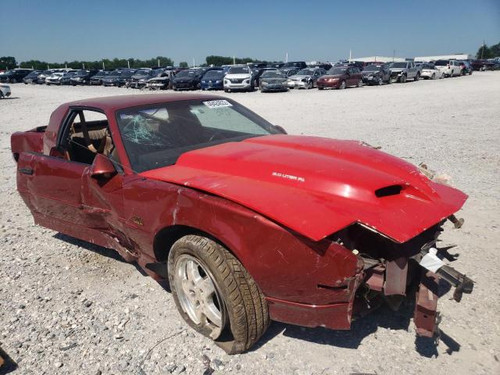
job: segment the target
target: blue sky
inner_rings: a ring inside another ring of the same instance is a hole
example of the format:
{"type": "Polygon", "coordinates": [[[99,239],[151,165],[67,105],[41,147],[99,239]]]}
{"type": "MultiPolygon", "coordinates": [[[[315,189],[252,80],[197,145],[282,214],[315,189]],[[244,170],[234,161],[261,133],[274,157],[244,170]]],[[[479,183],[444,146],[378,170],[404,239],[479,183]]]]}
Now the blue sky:
{"type": "Polygon", "coordinates": [[[4,0],[0,6],[0,56],[15,56],[18,62],[33,59],[55,62],[78,60],[99,60],[103,58],[151,58],[160,55],[172,58],[176,64],[182,61],[202,63],[208,55],[248,57],[264,60],[284,60],[287,52],[290,60],[336,60],[348,57],[351,49],[353,57],[377,55],[407,57],[463,52],[475,54],[484,39],[489,46],[500,42],[500,0],[494,0],[430,0],[313,1],[303,2],[289,1],[233,0],[191,1],[148,0],[138,1],[120,0],[4,0]]]}

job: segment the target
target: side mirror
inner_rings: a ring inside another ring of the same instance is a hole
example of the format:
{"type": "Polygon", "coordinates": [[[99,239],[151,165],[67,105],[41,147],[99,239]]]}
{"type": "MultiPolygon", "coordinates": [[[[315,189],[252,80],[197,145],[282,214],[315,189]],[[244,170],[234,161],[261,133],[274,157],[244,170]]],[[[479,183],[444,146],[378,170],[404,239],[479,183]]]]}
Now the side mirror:
{"type": "Polygon", "coordinates": [[[92,165],[90,169],[90,176],[95,179],[103,179],[101,178],[109,179],[117,173],[116,169],[112,162],[105,156],[101,154],[96,154],[92,165]]]}

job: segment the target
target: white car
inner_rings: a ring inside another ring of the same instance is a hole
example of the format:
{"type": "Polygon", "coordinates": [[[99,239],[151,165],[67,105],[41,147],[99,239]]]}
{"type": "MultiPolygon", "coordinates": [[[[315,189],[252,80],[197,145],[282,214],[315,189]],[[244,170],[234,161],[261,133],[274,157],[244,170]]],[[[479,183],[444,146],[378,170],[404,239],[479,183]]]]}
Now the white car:
{"type": "Polygon", "coordinates": [[[0,99],[2,99],[10,96],[11,95],[11,91],[10,86],[2,84],[0,86],[0,99]]]}
{"type": "Polygon", "coordinates": [[[435,67],[441,71],[444,75],[446,77],[460,76],[461,74],[461,69],[460,62],[456,60],[439,60],[434,63],[435,67]]]}
{"type": "Polygon", "coordinates": [[[233,65],[228,71],[224,79],[224,84],[223,82],[225,92],[234,91],[254,91],[254,79],[252,70],[248,66],[244,65],[233,65]]]}
{"type": "Polygon", "coordinates": [[[421,77],[421,78],[434,80],[435,79],[440,79],[444,78],[444,74],[442,70],[438,69],[431,63],[424,63],[426,64],[422,64],[421,77]]]}

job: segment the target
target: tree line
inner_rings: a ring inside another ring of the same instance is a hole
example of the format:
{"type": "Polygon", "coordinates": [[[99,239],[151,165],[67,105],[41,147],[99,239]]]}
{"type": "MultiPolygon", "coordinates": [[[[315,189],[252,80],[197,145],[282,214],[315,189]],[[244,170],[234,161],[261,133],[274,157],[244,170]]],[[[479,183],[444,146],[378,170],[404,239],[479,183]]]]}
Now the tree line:
{"type": "Polygon", "coordinates": [[[112,59],[105,59],[98,61],[81,61],[77,60],[60,63],[49,62],[37,60],[29,60],[18,63],[15,58],[11,56],[0,57],[0,69],[12,69],[17,67],[22,68],[32,68],[37,70],[41,70],[57,68],[85,69],[94,70],[103,69],[112,70],[112,69],[128,67],[133,68],[165,66],[173,66],[174,62],[173,60],[167,57],[159,56],[158,57],[145,60],[131,58],[129,59],[120,59],[116,58],[112,59]]]}
{"type": "Polygon", "coordinates": [[[482,45],[479,49],[476,55],[477,60],[478,59],[488,59],[498,57],[500,57],[500,43],[496,43],[498,44],[489,47],[485,44],[482,45]]]}
{"type": "MultiPolygon", "coordinates": [[[[121,59],[117,58],[111,59],[105,59],[97,61],[81,61],[77,60],[60,63],[42,61],[33,59],[27,61],[17,62],[15,57],[9,56],[0,57],[0,70],[7,70],[17,68],[32,68],[37,70],[41,70],[59,68],[84,69],[94,70],[101,69],[111,70],[119,68],[124,68],[128,67],[133,68],[167,66],[174,66],[174,62],[171,58],[162,56],[145,60],[131,58],[127,59],[121,59]]],[[[234,63],[239,64],[244,64],[252,62],[257,62],[257,60],[250,58],[237,58],[211,55],[206,57],[206,62],[200,66],[206,66],[215,65],[213,66],[229,65],[234,63]]],[[[180,61],[179,66],[187,68],[189,63],[180,61]]]]}

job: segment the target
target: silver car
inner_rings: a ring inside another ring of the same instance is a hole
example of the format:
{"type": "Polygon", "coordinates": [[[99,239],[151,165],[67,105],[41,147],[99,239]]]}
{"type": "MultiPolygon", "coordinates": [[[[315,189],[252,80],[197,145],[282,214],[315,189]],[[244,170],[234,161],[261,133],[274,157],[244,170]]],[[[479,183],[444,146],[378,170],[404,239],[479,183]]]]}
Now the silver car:
{"type": "Polygon", "coordinates": [[[317,86],[316,83],[318,78],[326,73],[325,69],[319,68],[306,68],[299,71],[295,74],[289,77],[288,78],[287,84],[289,88],[299,88],[310,89],[317,86]]]}

